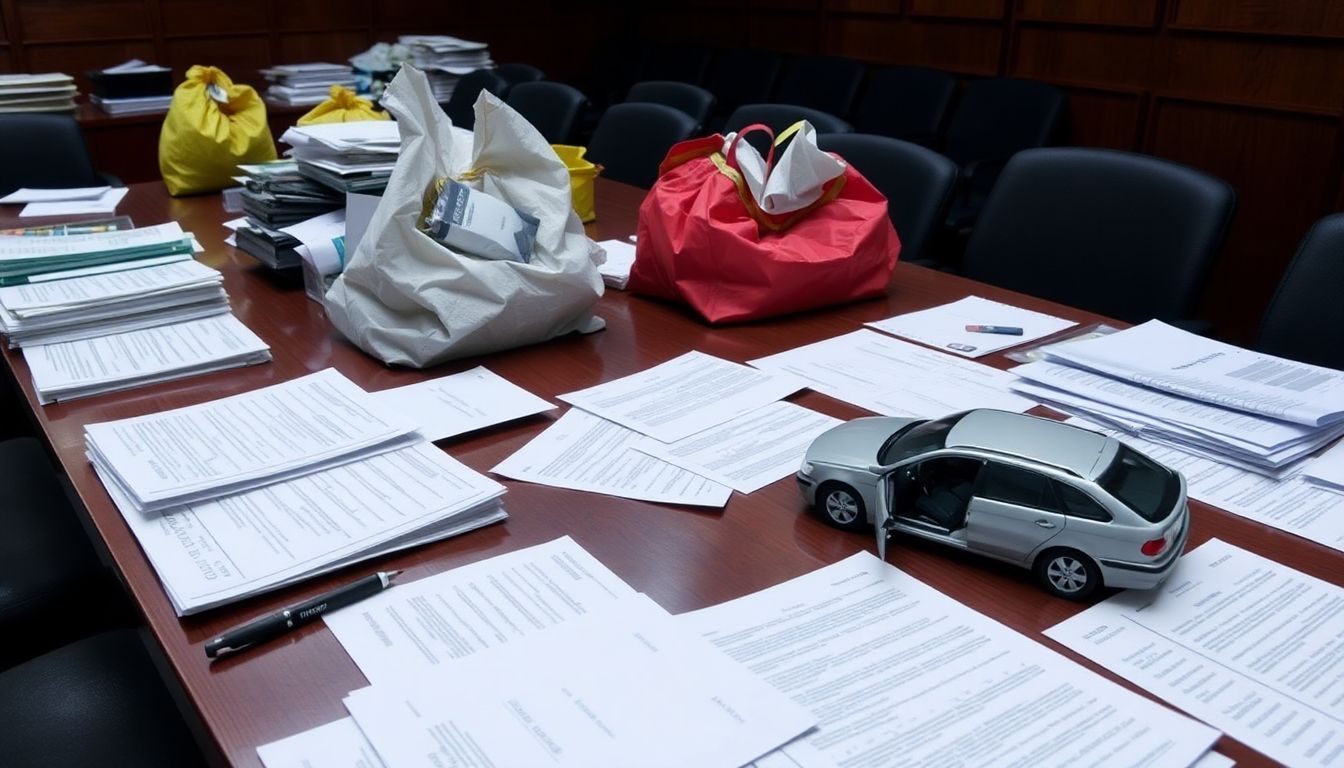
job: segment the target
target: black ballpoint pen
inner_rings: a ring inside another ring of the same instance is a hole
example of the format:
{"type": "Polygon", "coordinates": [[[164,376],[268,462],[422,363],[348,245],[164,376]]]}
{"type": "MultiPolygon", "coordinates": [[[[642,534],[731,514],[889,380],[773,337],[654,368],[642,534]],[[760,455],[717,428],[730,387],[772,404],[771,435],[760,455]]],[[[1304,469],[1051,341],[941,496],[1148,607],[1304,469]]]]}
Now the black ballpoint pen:
{"type": "Polygon", "coordinates": [[[312,622],[327,612],[353,604],[378,593],[390,586],[392,581],[402,571],[376,573],[324,594],[286,608],[274,614],[264,616],[230,630],[206,643],[205,650],[206,656],[212,659],[240,651],[312,622]]]}

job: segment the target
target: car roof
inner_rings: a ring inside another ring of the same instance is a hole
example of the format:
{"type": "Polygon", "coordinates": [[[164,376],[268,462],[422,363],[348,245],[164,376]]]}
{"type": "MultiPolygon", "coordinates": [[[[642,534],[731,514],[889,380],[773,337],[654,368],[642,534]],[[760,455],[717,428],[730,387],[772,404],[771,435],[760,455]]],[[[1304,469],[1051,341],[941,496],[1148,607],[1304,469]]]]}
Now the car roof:
{"type": "Polygon", "coordinates": [[[1106,436],[1057,421],[997,410],[982,409],[968,412],[950,430],[946,439],[946,447],[979,449],[1018,457],[1057,468],[1088,479],[1093,479],[1108,465],[1118,449],[1118,442],[1106,436]]]}

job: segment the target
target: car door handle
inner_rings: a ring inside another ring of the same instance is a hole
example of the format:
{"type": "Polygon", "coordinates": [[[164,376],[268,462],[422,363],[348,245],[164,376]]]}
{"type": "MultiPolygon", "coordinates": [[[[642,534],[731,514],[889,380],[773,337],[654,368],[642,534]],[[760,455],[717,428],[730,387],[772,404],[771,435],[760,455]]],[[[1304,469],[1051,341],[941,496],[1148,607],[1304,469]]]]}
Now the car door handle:
{"type": "Polygon", "coordinates": [[[1056,527],[1054,523],[1044,519],[1035,520],[1035,524],[1039,527],[1046,529],[1052,529],[1056,527]]]}

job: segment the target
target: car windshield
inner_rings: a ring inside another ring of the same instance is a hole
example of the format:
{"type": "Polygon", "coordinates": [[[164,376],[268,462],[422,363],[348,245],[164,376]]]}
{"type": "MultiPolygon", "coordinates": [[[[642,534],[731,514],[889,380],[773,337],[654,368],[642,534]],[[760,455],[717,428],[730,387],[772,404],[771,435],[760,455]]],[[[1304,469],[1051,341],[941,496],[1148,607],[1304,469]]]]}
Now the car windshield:
{"type": "Polygon", "coordinates": [[[1179,481],[1176,475],[1145,456],[1122,445],[1112,463],[1098,479],[1099,484],[1122,503],[1150,522],[1161,522],[1172,512],[1179,488],[1179,481]]]}
{"type": "Polygon", "coordinates": [[[945,447],[946,436],[951,429],[964,414],[956,414],[942,419],[914,423],[899,430],[887,439],[878,452],[878,462],[883,465],[889,465],[917,455],[945,447]]]}

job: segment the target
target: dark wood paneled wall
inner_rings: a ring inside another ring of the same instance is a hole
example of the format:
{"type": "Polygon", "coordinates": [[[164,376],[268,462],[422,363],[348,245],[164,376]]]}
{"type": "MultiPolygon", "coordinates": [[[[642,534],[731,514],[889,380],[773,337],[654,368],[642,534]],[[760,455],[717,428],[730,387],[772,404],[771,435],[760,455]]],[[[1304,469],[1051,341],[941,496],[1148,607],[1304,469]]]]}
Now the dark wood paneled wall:
{"type": "Polygon", "coordinates": [[[527,0],[499,3],[380,0],[0,0],[0,70],[81,72],[136,57],[173,66],[179,77],[192,63],[214,63],[242,82],[256,82],[258,67],[300,61],[343,60],[353,53],[404,33],[441,33],[489,41],[497,60],[534,62],[556,79],[582,81],[597,42],[607,37],[724,47],[758,46],[795,54],[836,54],[880,64],[908,64],[941,68],[968,77],[1010,75],[1056,82],[1070,95],[1069,143],[1140,151],[1192,165],[1225,178],[1239,193],[1239,211],[1205,296],[1204,313],[1227,338],[1248,340],[1284,267],[1311,221],[1344,205],[1344,3],[1327,0],[689,0],[655,5],[593,0],[527,0]]]}
{"type": "Polygon", "coordinates": [[[1239,206],[1223,255],[1214,269],[1202,308],[1223,336],[1243,341],[1251,338],[1276,283],[1311,221],[1344,206],[1344,3],[1327,0],[787,0],[723,0],[682,4],[674,11],[644,10],[642,33],[659,41],[760,45],[791,53],[844,55],[872,63],[932,66],[970,77],[1009,75],[1043,80],[1062,86],[1070,96],[1068,143],[1139,151],[1191,165],[1224,178],[1238,190],[1239,206]]]}

